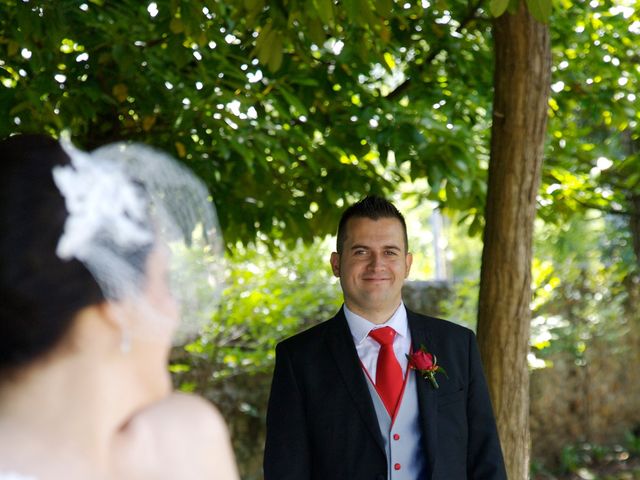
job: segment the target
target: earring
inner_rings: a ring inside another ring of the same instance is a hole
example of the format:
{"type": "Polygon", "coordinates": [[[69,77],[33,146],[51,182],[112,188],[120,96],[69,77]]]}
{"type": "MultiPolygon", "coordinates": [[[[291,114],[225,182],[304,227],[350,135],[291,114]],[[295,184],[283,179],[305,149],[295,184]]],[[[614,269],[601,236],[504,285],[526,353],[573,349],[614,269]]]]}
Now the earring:
{"type": "Polygon", "coordinates": [[[123,355],[124,354],[128,354],[131,350],[131,337],[130,332],[128,328],[124,328],[122,331],[122,336],[120,344],[120,349],[123,355]]]}

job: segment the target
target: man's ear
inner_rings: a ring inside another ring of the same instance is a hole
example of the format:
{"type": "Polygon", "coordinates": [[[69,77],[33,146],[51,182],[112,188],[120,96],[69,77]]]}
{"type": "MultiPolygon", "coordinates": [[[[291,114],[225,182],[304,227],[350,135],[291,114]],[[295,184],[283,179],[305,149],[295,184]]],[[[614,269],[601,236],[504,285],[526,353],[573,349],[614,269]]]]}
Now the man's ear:
{"type": "Polygon", "coordinates": [[[339,277],[340,277],[340,254],[336,252],[332,252],[330,259],[330,261],[332,269],[334,276],[339,277]]]}
{"type": "Polygon", "coordinates": [[[405,258],[406,270],[405,278],[407,278],[409,275],[413,259],[413,257],[411,253],[407,253],[405,258]]]}

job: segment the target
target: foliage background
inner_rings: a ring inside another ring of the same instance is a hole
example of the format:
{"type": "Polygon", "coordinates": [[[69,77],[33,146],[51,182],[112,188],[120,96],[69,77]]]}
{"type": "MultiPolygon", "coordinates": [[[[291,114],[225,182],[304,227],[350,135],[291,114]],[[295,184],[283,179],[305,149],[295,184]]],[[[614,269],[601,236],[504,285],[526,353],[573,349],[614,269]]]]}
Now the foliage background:
{"type": "MultiPolygon", "coordinates": [[[[455,294],[439,307],[445,316],[473,326],[476,307],[491,116],[493,65],[491,9],[507,7],[510,2],[356,0],[264,1],[102,1],[0,0],[0,134],[42,130],[56,135],[66,127],[80,146],[88,148],[124,138],[150,143],[180,158],[206,180],[218,209],[230,260],[223,305],[205,335],[185,351],[174,351],[173,369],[177,385],[203,393],[218,404],[229,418],[245,477],[258,474],[263,412],[275,342],[331,314],[339,304],[339,291],[327,268],[325,235],[333,233],[341,209],[351,200],[369,192],[396,192],[405,211],[418,210],[411,230],[430,223],[430,207],[437,204],[448,223],[446,255],[455,294]]],[[[640,246],[640,167],[637,95],[640,77],[640,17],[636,0],[577,1],[559,0],[549,18],[553,59],[548,135],[536,230],[531,361],[534,394],[542,400],[532,423],[550,448],[533,439],[538,468],[556,464],[570,472],[582,468],[583,449],[572,444],[622,441],[624,430],[631,433],[640,420],[632,413],[622,421],[622,398],[638,411],[640,395],[631,365],[637,365],[640,246]],[[549,442],[549,430],[568,450],[549,442]],[[553,386],[572,385],[562,394],[554,394],[553,386]],[[554,421],[573,420],[571,429],[554,421]]],[[[419,271],[427,278],[434,273],[428,233],[411,240],[425,252],[419,271]]]]}

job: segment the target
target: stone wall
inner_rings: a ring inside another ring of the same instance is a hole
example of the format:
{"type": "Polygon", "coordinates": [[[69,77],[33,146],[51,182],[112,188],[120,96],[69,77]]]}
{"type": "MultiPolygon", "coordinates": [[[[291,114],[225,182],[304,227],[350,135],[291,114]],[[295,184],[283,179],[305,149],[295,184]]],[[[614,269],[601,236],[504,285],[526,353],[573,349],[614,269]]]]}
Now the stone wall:
{"type": "Polygon", "coordinates": [[[640,349],[631,342],[632,336],[621,337],[615,344],[610,340],[598,339],[589,342],[582,361],[578,362],[572,355],[559,353],[552,357],[553,367],[533,371],[531,377],[531,412],[532,456],[552,465],[558,462],[562,448],[566,445],[581,442],[604,444],[619,442],[628,431],[636,430],[640,425],[640,370],[638,366],[640,349]]]}
{"type": "Polygon", "coordinates": [[[441,302],[452,297],[454,292],[451,283],[444,281],[406,281],[402,291],[403,299],[408,308],[412,310],[423,314],[437,317],[441,317],[442,313],[440,306],[441,302]]]}

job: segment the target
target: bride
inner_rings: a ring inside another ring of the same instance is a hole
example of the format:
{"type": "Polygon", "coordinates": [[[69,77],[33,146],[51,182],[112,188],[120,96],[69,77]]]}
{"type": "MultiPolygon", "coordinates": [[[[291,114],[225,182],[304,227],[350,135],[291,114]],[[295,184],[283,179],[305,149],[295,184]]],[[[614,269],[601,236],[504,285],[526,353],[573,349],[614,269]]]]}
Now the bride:
{"type": "Polygon", "coordinates": [[[226,426],[218,411],[203,398],[172,392],[166,364],[172,341],[186,322],[191,326],[214,298],[222,268],[210,268],[219,257],[220,236],[211,230],[216,219],[201,182],[169,157],[141,145],[115,144],[88,154],[66,142],[39,135],[19,135],[0,142],[0,396],[0,480],[238,479],[226,426]],[[175,260],[181,261],[181,269],[174,269],[175,260]]]}

